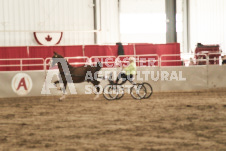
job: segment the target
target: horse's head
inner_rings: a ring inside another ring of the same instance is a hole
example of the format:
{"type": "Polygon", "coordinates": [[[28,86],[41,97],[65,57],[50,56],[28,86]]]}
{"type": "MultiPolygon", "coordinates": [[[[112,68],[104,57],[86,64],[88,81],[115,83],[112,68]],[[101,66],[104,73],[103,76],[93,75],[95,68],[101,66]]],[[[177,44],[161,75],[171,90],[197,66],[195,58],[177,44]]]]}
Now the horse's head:
{"type": "Polygon", "coordinates": [[[52,67],[59,61],[58,58],[61,59],[59,58],[64,58],[64,57],[55,52],[54,53],[53,57],[52,55],[51,66],[49,67],[52,67]]]}

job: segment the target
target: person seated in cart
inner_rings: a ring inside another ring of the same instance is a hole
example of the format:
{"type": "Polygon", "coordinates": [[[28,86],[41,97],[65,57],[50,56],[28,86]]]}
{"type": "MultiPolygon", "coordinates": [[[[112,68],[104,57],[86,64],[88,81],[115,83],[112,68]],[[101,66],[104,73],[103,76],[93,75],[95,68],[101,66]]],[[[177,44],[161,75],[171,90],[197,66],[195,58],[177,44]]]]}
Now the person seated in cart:
{"type": "Polygon", "coordinates": [[[123,67],[123,70],[125,71],[120,72],[117,77],[116,81],[113,82],[113,80],[111,84],[115,84],[117,85],[120,79],[122,79],[122,83],[121,81],[120,85],[125,83],[127,80],[131,82],[132,84],[133,80],[133,79],[136,74],[136,68],[137,70],[136,63],[136,59],[134,57],[130,57],[129,60],[129,65],[127,67],[123,67]]]}

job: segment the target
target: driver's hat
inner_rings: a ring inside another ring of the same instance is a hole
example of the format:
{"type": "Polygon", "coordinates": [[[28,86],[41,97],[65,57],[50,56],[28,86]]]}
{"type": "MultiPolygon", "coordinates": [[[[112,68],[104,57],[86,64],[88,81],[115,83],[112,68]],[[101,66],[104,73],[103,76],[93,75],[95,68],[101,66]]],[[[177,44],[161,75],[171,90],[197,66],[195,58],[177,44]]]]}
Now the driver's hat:
{"type": "Polygon", "coordinates": [[[131,57],[130,56],[129,61],[131,61],[135,62],[137,60],[133,57],[131,57]]]}

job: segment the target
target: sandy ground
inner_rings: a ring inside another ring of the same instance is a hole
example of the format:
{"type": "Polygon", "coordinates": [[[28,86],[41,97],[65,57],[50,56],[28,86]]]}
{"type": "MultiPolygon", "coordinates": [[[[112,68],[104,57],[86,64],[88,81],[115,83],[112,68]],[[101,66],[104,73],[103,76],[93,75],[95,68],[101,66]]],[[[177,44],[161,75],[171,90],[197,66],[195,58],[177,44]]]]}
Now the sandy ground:
{"type": "Polygon", "coordinates": [[[133,100],[130,96],[126,96],[117,101],[107,101],[101,96],[99,100],[92,101],[93,95],[83,95],[69,96],[64,102],[58,102],[58,97],[34,97],[26,98],[0,99],[0,151],[27,150],[63,150],[67,151],[82,150],[154,150],[181,150],[226,150],[226,91],[211,91],[207,92],[178,93],[154,93],[150,99],[141,101],[133,100]]]}

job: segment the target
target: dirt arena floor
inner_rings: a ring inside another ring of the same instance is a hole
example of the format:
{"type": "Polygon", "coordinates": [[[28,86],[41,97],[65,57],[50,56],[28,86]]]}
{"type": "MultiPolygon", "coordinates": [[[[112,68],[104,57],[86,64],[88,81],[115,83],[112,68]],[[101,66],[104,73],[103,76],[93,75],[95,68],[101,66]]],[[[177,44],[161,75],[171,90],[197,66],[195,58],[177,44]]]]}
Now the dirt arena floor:
{"type": "Polygon", "coordinates": [[[226,150],[226,91],[218,90],[220,91],[213,91],[186,93],[154,93],[152,97],[148,100],[140,100],[142,101],[133,100],[130,96],[126,96],[122,99],[117,101],[107,101],[101,96],[99,100],[92,101],[93,95],[83,95],[69,96],[64,102],[58,102],[58,97],[38,97],[5,99],[0,99],[0,150],[5,151],[22,150],[20,151],[33,150],[41,151],[46,150],[63,150],[67,151],[82,150],[154,150],[164,150],[168,151],[172,150],[176,150],[180,151],[185,150],[226,150]]]}

